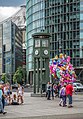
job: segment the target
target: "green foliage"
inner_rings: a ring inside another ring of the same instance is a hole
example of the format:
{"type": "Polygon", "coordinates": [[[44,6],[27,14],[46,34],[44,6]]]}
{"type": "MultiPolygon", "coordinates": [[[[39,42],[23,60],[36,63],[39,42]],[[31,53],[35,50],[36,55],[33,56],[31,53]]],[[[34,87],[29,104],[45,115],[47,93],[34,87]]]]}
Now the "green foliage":
{"type": "Polygon", "coordinates": [[[9,82],[8,81],[8,79],[6,73],[3,73],[1,77],[2,81],[5,83],[9,82]]]}
{"type": "Polygon", "coordinates": [[[22,67],[18,67],[13,77],[13,81],[14,83],[18,83],[22,84],[24,80],[25,76],[24,78],[25,74],[25,72],[23,68],[22,67]]]}

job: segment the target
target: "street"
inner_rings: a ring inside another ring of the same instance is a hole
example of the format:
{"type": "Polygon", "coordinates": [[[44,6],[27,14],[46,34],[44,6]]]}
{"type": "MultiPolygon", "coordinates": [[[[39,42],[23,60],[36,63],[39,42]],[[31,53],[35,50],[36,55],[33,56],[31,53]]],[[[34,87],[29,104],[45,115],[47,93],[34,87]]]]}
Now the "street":
{"type": "MultiPolygon", "coordinates": [[[[31,97],[31,92],[25,92],[24,97],[24,104],[20,105],[16,106],[18,105],[14,105],[6,106],[5,109],[7,112],[7,114],[5,115],[0,114],[0,119],[83,119],[83,95],[73,95],[73,106],[75,107],[71,108],[65,107],[60,107],[59,104],[59,100],[61,100],[57,97],[53,100],[47,100],[46,97],[31,97]]],[[[13,93],[15,93],[14,91],[13,93]]]]}

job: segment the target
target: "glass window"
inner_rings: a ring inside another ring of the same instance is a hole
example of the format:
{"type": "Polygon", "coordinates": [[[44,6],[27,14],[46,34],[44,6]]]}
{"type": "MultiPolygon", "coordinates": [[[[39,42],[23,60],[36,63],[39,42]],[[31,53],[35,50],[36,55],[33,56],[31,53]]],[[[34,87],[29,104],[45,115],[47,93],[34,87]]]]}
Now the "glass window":
{"type": "Polygon", "coordinates": [[[48,47],[48,40],[42,40],[42,47],[48,47]]]}
{"type": "Polygon", "coordinates": [[[40,47],[40,40],[38,39],[39,40],[35,40],[35,47],[40,47]]]}
{"type": "Polygon", "coordinates": [[[80,16],[80,20],[83,20],[83,13],[81,13],[80,16]]]}
{"type": "Polygon", "coordinates": [[[80,10],[83,11],[83,2],[80,2],[80,10]]]}
{"type": "Polygon", "coordinates": [[[29,69],[33,68],[32,67],[32,62],[30,62],[28,66],[29,69]]]}
{"type": "Polygon", "coordinates": [[[80,29],[83,29],[83,23],[80,23],[80,29]]]}
{"type": "Polygon", "coordinates": [[[80,38],[83,38],[83,31],[80,31],[80,38]]]}
{"type": "Polygon", "coordinates": [[[33,57],[32,59],[32,55],[29,55],[28,60],[29,62],[32,61],[33,57]]]}
{"type": "Polygon", "coordinates": [[[27,51],[26,50],[26,54],[32,54],[33,50],[33,47],[29,47],[27,51]]]}

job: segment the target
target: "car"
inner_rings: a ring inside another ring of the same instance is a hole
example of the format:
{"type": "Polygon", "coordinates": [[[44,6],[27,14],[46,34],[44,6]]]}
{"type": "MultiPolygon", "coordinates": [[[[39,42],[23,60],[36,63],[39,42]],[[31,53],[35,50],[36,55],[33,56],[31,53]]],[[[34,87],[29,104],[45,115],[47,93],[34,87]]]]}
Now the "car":
{"type": "Polygon", "coordinates": [[[83,85],[80,83],[73,83],[74,92],[75,91],[83,91],[83,85]]]}

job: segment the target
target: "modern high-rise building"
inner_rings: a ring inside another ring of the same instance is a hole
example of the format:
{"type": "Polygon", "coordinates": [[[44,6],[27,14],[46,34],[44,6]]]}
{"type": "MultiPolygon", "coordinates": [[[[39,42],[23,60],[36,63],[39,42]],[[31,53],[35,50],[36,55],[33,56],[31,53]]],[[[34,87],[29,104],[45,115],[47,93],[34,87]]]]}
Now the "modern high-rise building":
{"type": "Polygon", "coordinates": [[[62,53],[70,56],[71,58],[71,62],[73,65],[76,71],[76,73],[79,79],[83,79],[83,0],[25,0],[27,1],[26,8],[26,29],[27,43],[26,66],[28,74],[29,79],[33,79],[30,77],[32,76],[31,74],[33,71],[33,67],[32,63],[33,63],[32,59],[33,47],[33,43],[32,34],[38,32],[44,31],[51,34],[50,49],[50,58],[56,57],[54,56],[59,54],[61,51],[62,53]]]}
{"type": "Polygon", "coordinates": [[[17,68],[17,67],[22,66],[26,71],[26,59],[25,61],[26,55],[26,47],[24,47],[25,45],[25,41],[26,25],[26,21],[25,12],[26,6],[24,5],[22,6],[21,6],[17,12],[12,16],[6,19],[0,23],[0,75],[1,77],[2,73],[4,73],[8,74],[12,77],[9,77],[12,79],[13,74],[14,74],[17,68]]]}
{"type": "Polygon", "coordinates": [[[0,47],[1,51],[0,49],[0,57],[1,55],[0,60],[0,75],[2,75],[2,73],[5,73],[11,76],[11,80],[12,78],[12,76],[15,72],[17,68],[17,67],[22,66],[23,61],[22,58],[23,58],[22,55],[22,33],[21,31],[13,22],[9,21],[7,22],[2,23],[4,24],[0,24],[0,43],[1,41],[0,47]]]}
{"type": "Polygon", "coordinates": [[[26,48],[26,66],[27,74],[28,82],[31,83],[33,82],[33,43],[32,34],[37,33],[35,32],[40,32],[44,30],[45,30],[45,5],[43,1],[44,0],[27,0],[26,3],[26,45],[27,43],[26,48]]]}

